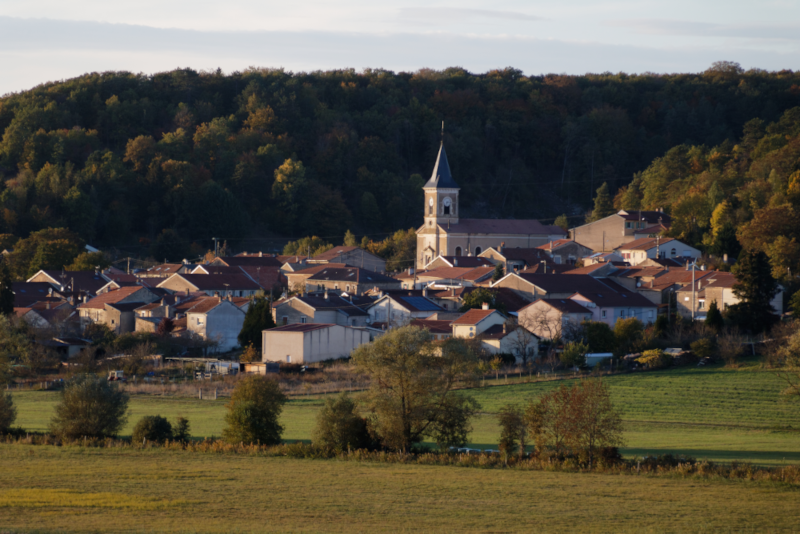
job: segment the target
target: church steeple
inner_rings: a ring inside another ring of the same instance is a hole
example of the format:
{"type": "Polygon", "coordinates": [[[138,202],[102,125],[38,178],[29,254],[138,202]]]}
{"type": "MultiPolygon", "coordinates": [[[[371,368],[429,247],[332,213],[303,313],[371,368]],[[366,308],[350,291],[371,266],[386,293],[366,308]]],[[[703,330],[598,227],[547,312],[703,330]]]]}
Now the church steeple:
{"type": "Polygon", "coordinates": [[[442,141],[440,148],[432,174],[428,182],[424,185],[424,189],[433,188],[453,188],[458,189],[459,187],[452,177],[444,146],[442,141]]]}
{"type": "Polygon", "coordinates": [[[432,227],[437,224],[458,224],[458,196],[460,188],[453,178],[450,169],[445,149],[442,140],[433,171],[430,178],[423,187],[425,194],[425,221],[426,227],[432,227]]]}

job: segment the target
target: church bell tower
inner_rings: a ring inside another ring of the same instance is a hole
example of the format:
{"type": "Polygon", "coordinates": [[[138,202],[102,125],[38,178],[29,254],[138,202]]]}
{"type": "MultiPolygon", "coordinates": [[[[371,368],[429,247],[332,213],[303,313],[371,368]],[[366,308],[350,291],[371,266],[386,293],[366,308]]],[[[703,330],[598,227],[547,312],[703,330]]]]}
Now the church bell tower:
{"type": "Polygon", "coordinates": [[[424,216],[426,229],[430,229],[438,225],[458,224],[459,208],[459,185],[453,180],[450,170],[445,149],[442,142],[431,177],[423,186],[425,207],[424,216]]]}

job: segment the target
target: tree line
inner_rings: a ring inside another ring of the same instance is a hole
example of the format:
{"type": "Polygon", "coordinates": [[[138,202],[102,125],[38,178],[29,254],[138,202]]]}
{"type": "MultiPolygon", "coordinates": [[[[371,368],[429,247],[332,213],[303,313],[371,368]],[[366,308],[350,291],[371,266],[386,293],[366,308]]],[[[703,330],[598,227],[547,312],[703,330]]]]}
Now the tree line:
{"type": "Polygon", "coordinates": [[[699,74],[613,74],[525,76],[512,67],[476,75],[459,68],[398,73],[382,70],[293,73],[275,69],[253,69],[228,75],[184,69],[150,75],[121,72],[92,73],[73,79],[44,85],[0,99],[0,177],[0,232],[22,238],[46,228],[66,228],[94,245],[124,247],[156,258],[174,260],[206,251],[212,236],[233,240],[253,235],[337,237],[349,229],[378,241],[397,230],[417,226],[421,216],[421,188],[433,164],[444,119],[444,137],[454,175],[461,186],[464,216],[554,218],[566,210],[574,217],[590,205],[596,188],[607,181],[612,195],[641,171],[640,183],[659,183],[661,192],[645,194],[644,205],[659,205],[673,189],[644,171],[657,158],[665,162],[667,181],[685,180],[695,161],[717,168],[730,158],[698,154],[686,147],[730,147],[743,133],[757,143],[761,138],[753,118],[769,125],[797,103],[800,73],[744,70],[724,61],[699,74]]]}

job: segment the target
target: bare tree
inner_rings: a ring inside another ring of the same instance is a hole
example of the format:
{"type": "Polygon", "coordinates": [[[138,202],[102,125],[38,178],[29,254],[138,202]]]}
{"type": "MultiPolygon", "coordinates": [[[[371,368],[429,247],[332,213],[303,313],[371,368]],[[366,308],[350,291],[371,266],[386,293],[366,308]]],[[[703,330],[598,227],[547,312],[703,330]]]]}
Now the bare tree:
{"type": "Polygon", "coordinates": [[[510,319],[506,324],[506,328],[511,332],[508,335],[509,342],[515,355],[522,360],[523,365],[527,365],[529,361],[532,361],[538,352],[538,337],[527,327],[525,318],[510,319]]]}

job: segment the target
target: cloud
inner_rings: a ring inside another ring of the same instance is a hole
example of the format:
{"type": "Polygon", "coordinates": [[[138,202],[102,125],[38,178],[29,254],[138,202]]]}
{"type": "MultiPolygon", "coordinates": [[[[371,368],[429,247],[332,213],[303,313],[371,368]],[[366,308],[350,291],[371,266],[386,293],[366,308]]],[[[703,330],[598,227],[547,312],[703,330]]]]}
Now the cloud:
{"type": "Polygon", "coordinates": [[[639,34],[654,35],[679,35],[701,37],[722,37],[746,39],[773,40],[800,40],[800,25],[792,24],[779,25],[757,24],[719,24],[670,19],[620,19],[605,22],[610,26],[628,28],[639,34]]]}
{"type": "Polygon", "coordinates": [[[474,19],[496,19],[512,21],[536,21],[547,20],[541,17],[514,11],[507,11],[461,8],[437,7],[412,7],[398,9],[398,16],[403,19],[439,25],[455,22],[462,22],[474,19]]]}
{"type": "Polygon", "coordinates": [[[458,65],[474,73],[512,66],[528,74],[606,72],[702,72],[719,59],[736,61],[746,68],[757,67],[769,70],[793,68],[797,61],[797,54],[738,48],[693,47],[679,50],[665,50],[651,47],[540,39],[531,37],[459,35],[450,33],[363,33],[302,31],[218,32],[152,28],[146,26],[0,17],[0,64],[4,67],[0,80],[0,93],[23,90],[48,81],[78,76],[84,73],[117,70],[151,73],[183,67],[205,70],[220,68],[226,72],[241,71],[251,66],[282,68],[294,71],[377,68],[411,72],[424,68],[442,69],[458,65]]]}

